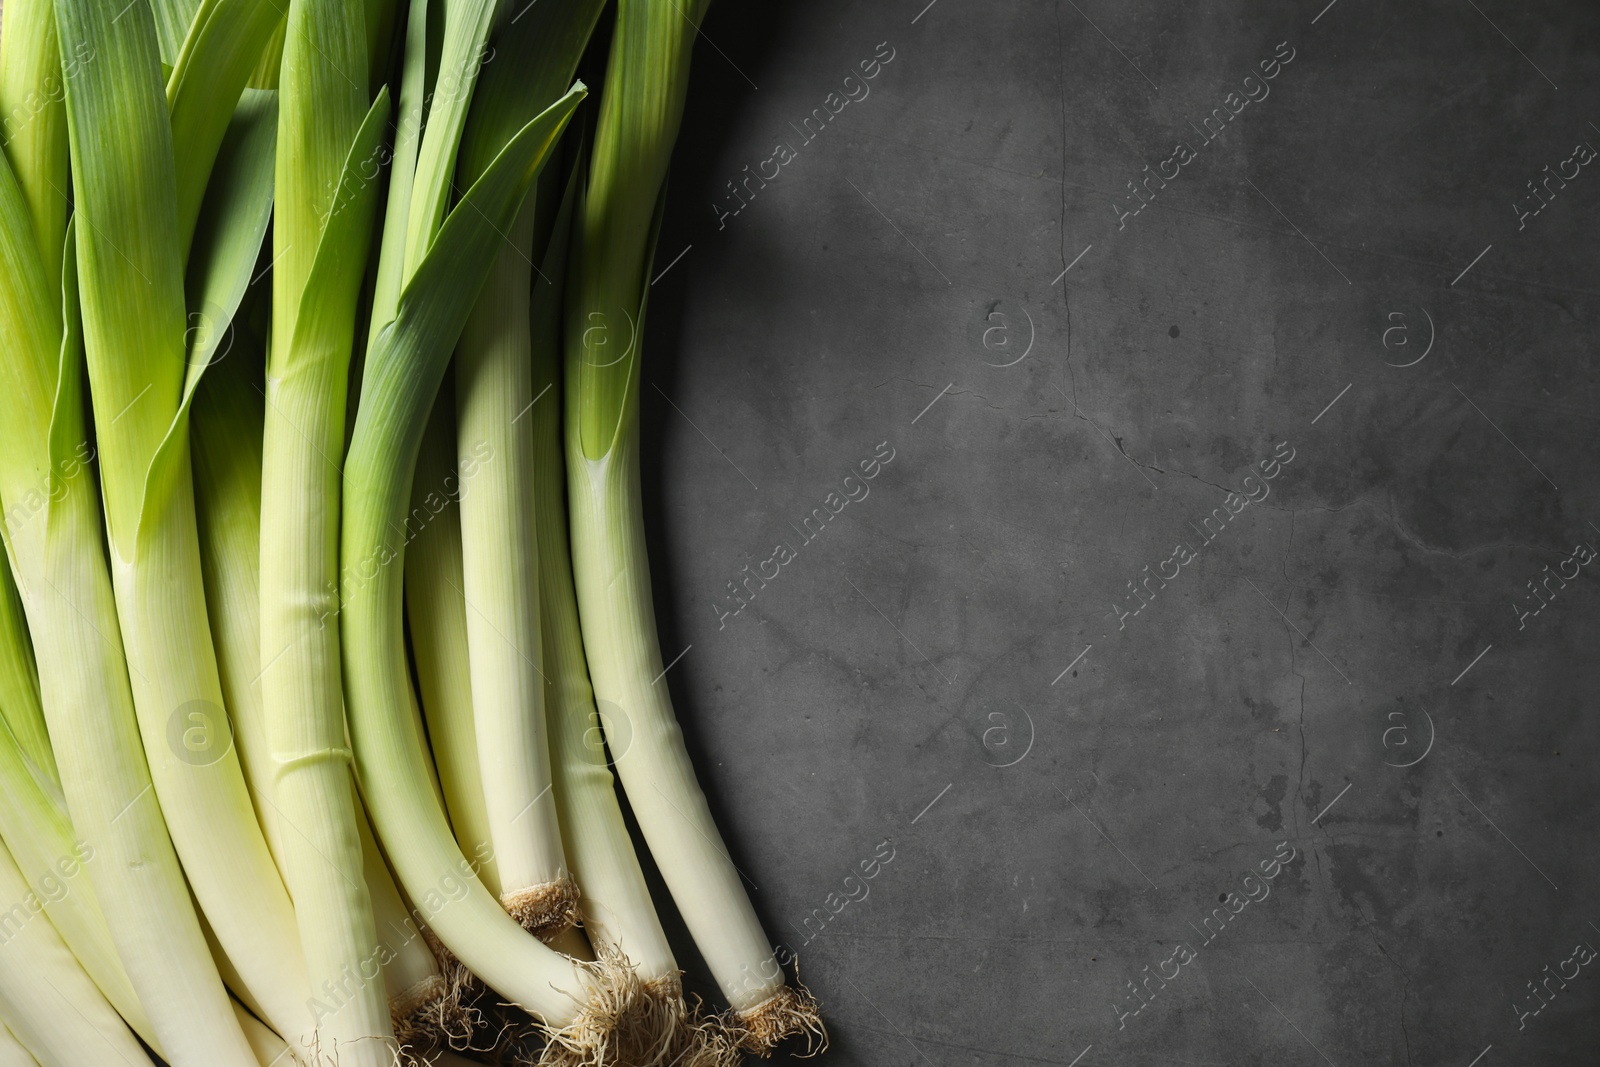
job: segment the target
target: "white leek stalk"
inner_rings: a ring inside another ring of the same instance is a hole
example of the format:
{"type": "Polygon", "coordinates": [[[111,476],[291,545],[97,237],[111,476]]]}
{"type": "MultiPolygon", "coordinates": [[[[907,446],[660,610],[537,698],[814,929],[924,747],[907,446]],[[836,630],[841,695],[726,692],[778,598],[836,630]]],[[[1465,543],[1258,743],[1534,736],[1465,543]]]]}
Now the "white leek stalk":
{"type": "MultiPolygon", "coordinates": [[[[508,904],[516,899],[503,889],[479,765],[469,651],[468,608],[465,591],[460,501],[478,468],[474,458],[457,467],[454,461],[458,434],[452,384],[448,378],[442,383],[418,456],[407,523],[412,540],[405,559],[406,609],[428,737],[442,788],[440,793],[457,840],[486,889],[495,894],[519,923],[560,952],[578,959],[593,960],[593,953],[583,933],[572,924],[535,926],[508,904]]],[[[576,919],[576,886],[564,881],[563,898],[574,907],[568,919],[576,919]]]]}
{"type": "MultiPolygon", "coordinates": [[[[0,723],[0,832],[38,907],[29,911],[41,910],[118,1013],[153,1047],[160,1045],[119,959],[86,868],[97,859],[93,847],[76,837],[57,784],[22,747],[12,730],[0,723]]],[[[7,646],[27,636],[24,629],[20,635],[6,634],[0,640],[7,646]]],[[[21,624],[20,616],[0,628],[9,631],[11,622],[21,624]]],[[[10,614],[10,608],[0,608],[0,619],[10,614]]],[[[0,560],[0,566],[9,576],[9,565],[0,560]]],[[[0,646],[0,657],[11,650],[0,646]]]]}
{"type": "Polygon", "coordinates": [[[0,1018],[43,1067],[80,1067],[85,1064],[126,1064],[136,1067],[150,1067],[150,1061],[124,1021],[120,1018],[61,939],[47,917],[32,911],[23,902],[32,894],[8,850],[0,846],[0,965],[0,1018]]]}
{"type": "Polygon", "coordinates": [[[453,389],[448,379],[442,385],[419,452],[411,492],[411,506],[405,521],[410,541],[405,554],[405,604],[428,739],[454,837],[481,882],[497,898],[501,896],[501,883],[479,767],[470,672],[466,603],[461,593],[463,548],[457,499],[462,491],[455,454],[453,389]]]}
{"type": "Polygon", "coordinates": [[[6,1025],[0,1022],[0,1067],[38,1067],[38,1063],[6,1025]]]}
{"type": "MultiPolygon", "coordinates": [[[[570,559],[560,407],[561,309],[574,191],[569,189],[543,260],[541,274],[556,281],[533,289],[531,375],[536,389],[552,394],[532,407],[533,481],[540,491],[536,515],[539,558],[539,588],[550,695],[548,715],[559,815],[567,852],[578,883],[584,925],[591,940],[621,952],[646,980],[681,998],[681,975],[651,897],[619,804],[596,709],[582,638],[570,559]]],[[[582,176],[582,168],[574,168],[573,187],[582,176]]],[[[541,179],[540,194],[551,183],[541,179]]]]}
{"type": "MultiPolygon", "coordinates": [[[[530,303],[534,256],[544,253],[558,198],[531,194],[506,236],[458,344],[455,365],[458,461],[463,471],[459,506],[463,559],[461,596],[466,606],[476,741],[503,905],[527,928],[548,938],[574,921],[577,895],[567,870],[552,778],[545,706],[547,683],[540,626],[537,530],[530,413],[537,399],[531,379],[530,303]]],[[[462,145],[459,181],[473,182],[509,134],[554,100],[568,83],[603,5],[593,0],[565,0],[531,11],[503,33],[496,44],[519,61],[486,70],[462,145]]],[[[559,191],[559,173],[541,183],[559,191]]],[[[539,281],[547,288],[554,284],[545,274],[539,281]]]]}
{"type": "Polygon", "coordinates": [[[528,304],[536,197],[531,196],[508,233],[456,350],[457,462],[477,465],[459,497],[465,603],[476,743],[504,908],[527,929],[546,937],[573,922],[578,897],[566,866],[551,777],[539,617],[529,410],[534,401],[529,370],[528,304]]]}
{"type": "Polygon", "coordinates": [[[690,53],[704,0],[619,0],[585,203],[579,214],[566,339],[566,451],[572,525],[572,552],[584,642],[606,736],[618,744],[613,756],[636,818],[681,914],[738,1019],[746,1048],[763,1053],[792,1033],[825,1039],[814,1001],[804,989],[787,986],[695,776],[669,696],[655,623],[640,493],[638,412],[642,329],[651,257],[666,170],[684,108],[690,53]]]}

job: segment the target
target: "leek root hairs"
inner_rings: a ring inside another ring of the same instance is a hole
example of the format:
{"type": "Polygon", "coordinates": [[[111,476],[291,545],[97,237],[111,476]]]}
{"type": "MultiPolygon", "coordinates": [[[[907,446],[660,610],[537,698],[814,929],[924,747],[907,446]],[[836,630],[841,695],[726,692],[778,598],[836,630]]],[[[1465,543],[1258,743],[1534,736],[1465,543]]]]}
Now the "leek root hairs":
{"type": "Polygon", "coordinates": [[[389,998],[389,1009],[395,1037],[400,1049],[400,1063],[406,1067],[427,1062],[415,1051],[431,1049],[441,1043],[445,1032],[462,1025],[459,1001],[446,979],[437,974],[430,975],[409,989],[389,998]]]}
{"type": "Polygon", "coordinates": [[[645,979],[615,947],[596,945],[597,961],[580,965],[593,977],[594,998],[573,1023],[559,1029],[545,1028],[546,1046],[536,1062],[537,1067],[736,1067],[740,1058],[736,1035],[718,1021],[686,1007],[678,975],[645,979]]]}
{"type": "Polygon", "coordinates": [[[525,929],[547,943],[563,931],[575,925],[579,918],[579,889],[569,877],[502,894],[500,899],[505,910],[525,929]]]}
{"type": "Polygon", "coordinates": [[[413,1041],[421,1046],[431,1039],[439,1047],[456,1051],[490,1055],[494,1062],[501,1062],[501,1054],[507,1047],[506,1026],[497,1024],[494,1010],[485,1011],[485,1004],[492,1009],[495,1003],[492,993],[437,938],[430,930],[424,929],[423,934],[437,961],[445,989],[443,997],[426,1005],[413,1015],[413,1041]]]}
{"type": "Polygon", "coordinates": [[[802,1055],[808,1057],[826,1051],[829,1039],[816,999],[796,976],[794,983],[780,987],[775,994],[747,1011],[731,1013],[730,1034],[743,1050],[765,1057],[781,1042],[790,1037],[804,1037],[808,1048],[802,1055]]]}

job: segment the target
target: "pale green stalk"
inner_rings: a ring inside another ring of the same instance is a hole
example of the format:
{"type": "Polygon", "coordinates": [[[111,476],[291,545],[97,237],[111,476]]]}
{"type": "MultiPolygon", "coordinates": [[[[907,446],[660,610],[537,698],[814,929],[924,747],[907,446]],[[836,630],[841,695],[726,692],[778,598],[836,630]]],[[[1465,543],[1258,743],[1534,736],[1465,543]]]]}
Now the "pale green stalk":
{"type": "Polygon", "coordinates": [[[83,326],[100,461],[112,576],[140,728],[158,799],[196,898],[230,959],[275,1030],[298,1037],[309,1029],[304,959],[284,947],[294,937],[294,913],[256,822],[234,748],[227,743],[226,720],[202,587],[189,455],[186,405],[201,368],[189,375],[171,126],[148,8],[136,4],[121,16],[92,0],[57,0],[57,20],[64,53],[85,42],[98,56],[66,84],[83,326]]]}
{"type": "MultiPolygon", "coordinates": [[[[88,871],[121,959],[168,1062],[175,1067],[243,1067],[254,1061],[226,1006],[227,1000],[161,812],[150,796],[152,784],[142,747],[104,552],[100,492],[86,464],[92,454],[83,422],[83,370],[74,259],[63,259],[63,286],[52,290],[40,244],[60,246],[67,233],[36,234],[14,168],[18,160],[8,157],[0,165],[0,338],[8,357],[0,362],[0,497],[6,505],[6,542],[32,632],[50,635],[36,647],[42,700],[63,788],[77,833],[97,854],[88,871]]],[[[66,187],[66,156],[42,155],[27,162],[32,188],[66,187]]]]}
{"type": "Polygon", "coordinates": [[[552,396],[534,406],[531,415],[534,456],[532,479],[540,492],[536,518],[539,558],[539,587],[549,691],[548,717],[557,800],[564,842],[581,892],[580,902],[585,930],[592,941],[619,949],[646,979],[678,983],[678,966],[659,919],[621,811],[607,757],[584,649],[570,559],[560,407],[561,312],[574,192],[583,170],[577,167],[540,269],[554,284],[534,286],[532,304],[532,378],[536,389],[551,388],[552,396]]]}
{"type": "Polygon", "coordinates": [[[0,832],[20,872],[51,923],[116,1011],[154,1048],[160,1045],[118,956],[114,941],[98,902],[89,868],[98,859],[93,847],[76,836],[58,786],[45,776],[24,752],[10,731],[0,724],[0,832]]]}
{"type": "Polygon", "coordinates": [[[398,1051],[384,988],[377,979],[378,933],[363,863],[342,701],[338,628],[328,620],[337,605],[340,464],[356,309],[376,203],[376,187],[353,170],[375,156],[388,112],[387,92],[368,111],[366,33],[361,0],[291,0],[280,81],[271,343],[261,478],[261,693],[276,772],[275,802],[289,831],[281,836],[284,875],[292,895],[313,991],[318,1047],[331,1052],[343,1067],[387,1067],[398,1051]]]}
{"type": "MultiPolygon", "coordinates": [[[[463,559],[461,595],[466,606],[476,744],[503,904],[525,927],[549,938],[576,917],[576,890],[569,877],[554,795],[545,709],[546,677],[540,628],[537,531],[530,413],[536,401],[530,370],[530,295],[534,256],[542,253],[557,206],[533,193],[509,228],[456,350],[457,463],[474,465],[472,477],[464,482],[459,504],[463,559]]],[[[552,0],[528,10],[496,40],[504,61],[486,68],[462,146],[459,180],[470,185],[511,133],[555,99],[569,82],[603,5],[593,0],[552,0]]]]}
{"type": "Polygon", "coordinates": [[[787,1034],[821,1032],[810,995],[788,988],[700,788],[671,704],[655,623],[640,491],[638,412],[641,331],[663,184],[684,107],[695,22],[706,5],[675,0],[619,0],[585,203],[580,211],[566,335],[566,449],[574,568],[583,634],[598,708],[625,789],[647,844],[699,949],[744,1029],[745,1047],[762,1053],[787,1034]]]}
{"type": "Polygon", "coordinates": [[[527,929],[547,935],[573,923],[577,897],[565,861],[552,784],[544,705],[544,678],[537,598],[538,578],[531,471],[531,427],[526,416],[534,401],[528,362],[528,303],[536,196],[531,196],[510,229],[460,341],[455,362],[457,406],[456,462],[477,465],[459,500],[470,674],[479,768],[499,874],[501,904],[527,929]]]}
{"type": "Polygon", "coordinates": [[[292,1051],[282,1039],[237,1001],[231,1001],[234,1013],[258,1063],[263,1067],[289,1067],[296,1062],[292,1051]]]}
{"type": "Polygon", "coordinates": [[[514,218],[526,192],[584,91],[577,85],[571,93],[521,131],[453,211],[401,297],[394,321],[383,329],[365,364],[357,421],[345,467],[342,612],[347,707],[363,791],[387,853],[405,889],[444,944],[484,983],[556,1027],[571,1024],[593,1006],[593,979],[523,931],[473,875],[472,866],[461,853],[430,784],[403,641],[401,582],[405,514],[422,430],[454,344],[487,273],[496,240],[514,218]]]}
{"type": "Polygon", "coordinates": [[[43,1067],[81,1067],[86,1064],[126,1064],[132,1067],[151,1067],[151,1063],[134,1036],[44,916],[32,906],[37,903],[8,850],[0,846],[0,1018],[43,1067]]]}
{"type": "MultiPolygon", "coordinates": [[[[417,460],[407,525],[410,540],[405,557],[405,602],[430,751],[444,787],[441,794],[459,847],[477,869],[478,880],[505,903],[478,762],[468,644],[468,607],[465,599],[459,497],[476,468],[455,466],[457,427],[452,383],[447,376],[435,402],[417,460]]],[[[592,960],[594,955],[583,933],[573,925],[537,930],[518,915],[517,920],[556,950],[577,959],[592,960]]]]}
{"type": "Polygon", "coordinates": [[[11,1031],[0,1021],[0,1067],[38,1067],[38,1063],[11,1031]]]}
{"type": "Polygon", "coordinates": [[[404,592],[413,655],[430,747],[455,840],[476,867],[478,880],[497,897],[501,895],[501,883],[479,768],[470,673],[466,605],[460,591],[463,549],[457,500],[462,489],[456,464],[453,389],[447,378],[435,402],[417,460],[406,521],[409,542],[406,548],[404,592]]]}
{"type": "Polygon", "coordinates": [[[263,835],[281,872],[283,863],[282,822],[273,798],[274,767],[260,695],[260,601],[259,592],[261,481],[261,459],[264,401],[258,387],[265,375],[262,347],[249,325],[235,320],[224,343],[230,350],[205,375],[192,403],[190,427],[202,576],[224,698],[243,773],[263,835]]]}

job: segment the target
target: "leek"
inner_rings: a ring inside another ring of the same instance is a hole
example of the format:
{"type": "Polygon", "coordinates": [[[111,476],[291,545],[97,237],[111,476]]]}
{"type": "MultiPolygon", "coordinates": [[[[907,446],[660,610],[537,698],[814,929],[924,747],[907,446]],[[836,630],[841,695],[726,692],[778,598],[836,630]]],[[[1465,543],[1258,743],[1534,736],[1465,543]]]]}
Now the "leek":
{"type": "MultiPolygon", "coordinates": [[[[584,650],[570,559],[561,432],[560,389],[562,283],[536,287],[532,301],[531,376],[538,390],[550,389],[553,395],[532,410],[533,482],[542,489],[536,514],[540,601],[546,665],[550,688],[548,717],[560,824],[581,894],[582,919],[591,939],[623,954],[668,1003],[681,1003],[681,978],[624,821],[607,760],[584,650]]],[[[564,279],[575,188],[582,171],[576,167],[540,271],[545,278],[564,279]]]]}
{"type": "Polygon", "coordinates": [[[640,494],[638,417],[640,345],[649,267],[668,162],[684,106],[695,26],[707,0],[620,0],[572,267],[566,342],[566,450],[572,524],[572,552],[584,642],[605,734],[611,740],[629,739],[614,751],[615,762],[639,825],[685,922],[733,1010],[746,1048],[763,1053],[793,1033],[826,1040],[814,1000],[804,988],[787,986],[698,784],[671,705],[655,626],[640,494]]]}
{"type": "MultiPolygon", "coordinates": [[[[463,330],[455,361],[458,463],[476,465],[472,479],[463,478],[458,508],[463,554],[461,597],[466,606],[475,733],[502,903],[523,926],[549,939],[574,921],[578,895],[568,872],[553,787],[545,708],[546,672],[542,670],[531,412],[537,399],[531,378],[529,305],[534,256],[542,253],[557,207],[534,192],[504,236],[485,285],[463,330]]],[[[538,5],[503,33],[496,46],[518,60],[489,68],[482,80],[462,146],[459,180],[471,184],[507,137],[560,94],[572,75],[603,5],[593,0],[538,5]]]]}
{"type": "Polygon", "coordinates": [[[342,706],[338,630],[326,624],[338,568],[339,456],[344,441],[346,396],[359,290],[375,207],[374,187],[355,171],[376,152],[387,115],[387,91],[368,110],[365,81],[350,76],[368,70],[363,7],[334,0],[291,0],[280,79],[271,341],[261,480],[261,690],[276,773],[274,801],[290,831],[282,834],[284,869],[314,990],[338,988],[339,998],[315,1002],[317,1043],[350,1067],[387,1067],[397,1052],[384,986],[362,970],[379,957],[377,930],[363,864],[342,706]]]}
{"type": "MultiPolygon", "coordinates": [[[[447,376],[441,387],[419,451],[407,524],[412,541],[405,560],[406,607],[425,721],[445,804],[457,842],[474,867],[479,881],[505,905],[512,895],[504,893],[479,768],[468,636],[468,607],[465,595],[460,503],[476,468],[474,459],[458,469],[453,463],[458,435],[452,384],[447,376]]],[[[536,927],[513,907],[506,908],[522,925],[556,950],[578,959],[593,960],[593,952],[584,934],[569,922],[576,917],[576,886],[568,886],[562,898],[574,906],[568,923],[536,927]]]]}
{"type": "Polygon", "coordinates": [[[556,149],[588,90],[573,79],[606,1],[416,0],[135,0],[10,0],[0,12],[0,604],[0,910],[0,1004],[0,1064],[166,1063],[174,1067],[373,1067],[458,1062],[442,1045],[476,1038],[492,995],[533,1015],[548,1067],[720,1067],[796,1033],[826,1044],[814,999],[778,967],[696,781],[660,670],[638,488],[640,337],[671,149],[683,116],[690,55],[708,0],[618,0],[599,112],[564,153],[556,149]],[[732,1011],[711,1021],[689,1006],[607,763],[607,748],[649,847],[732,1011]]]}

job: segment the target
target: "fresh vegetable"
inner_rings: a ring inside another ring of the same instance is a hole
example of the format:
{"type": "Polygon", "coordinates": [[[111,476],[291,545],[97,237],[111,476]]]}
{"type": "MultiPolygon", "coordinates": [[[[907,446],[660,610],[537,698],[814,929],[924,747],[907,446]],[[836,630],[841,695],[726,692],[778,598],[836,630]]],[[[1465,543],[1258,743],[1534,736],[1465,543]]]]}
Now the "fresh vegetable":
{"type": "Polygon", "coordinates": [[[0,1065],[169,1064],[173,1067],[347,1067],[466,1063],[455,1052],[561,1067],[722,1067],[793,1034],[824,1038],[810,993],[784,981],[699,790],[660,673],[638,488],[639,330],[702,0],[547,0],[520,8],[495,0],[151,0],[6,0],[0,21],[0,630],[0,1065]],[[713,1016],[688,999],[610,771],[614,764],[651,854],[731,1010],[713,1016]],[[597,100],[575,72],[604,72],[597,100]]]}
{"type": "Polygon", "coordinates": [[[693,31],[708,4],[620,0],[585,196],[578,218],[571,272],[565,359],[566,453],[572,517],[572,554],[585,649],[607,738],[629,740],[613,754],[631,805],[680,912],[736,1015],[745,1047],[763,1053],[791,1034],[823,1037],[815,1002],[801,986],[787,986],[695,777],[671,703],[655,626],[640,492],[638,414],[642,324],[667,167],[683,112],[693,31]]]}

